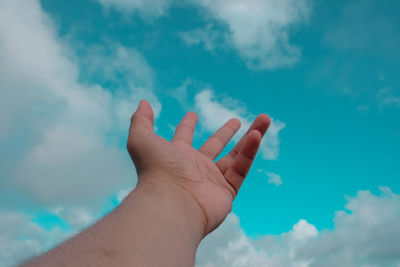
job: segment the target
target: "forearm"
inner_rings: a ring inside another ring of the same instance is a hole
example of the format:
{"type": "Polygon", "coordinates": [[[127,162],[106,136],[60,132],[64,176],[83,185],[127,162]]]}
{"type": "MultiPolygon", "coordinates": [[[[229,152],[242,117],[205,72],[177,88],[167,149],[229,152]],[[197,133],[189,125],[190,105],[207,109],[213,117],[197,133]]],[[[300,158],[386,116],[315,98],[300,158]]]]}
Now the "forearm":
{"type": "Polygon", "coordinates": [[[197,247],[204,236],[204,215],[199,206],[194,203],[190,195],[177,187],[162,183],[142,182],[128,196],[121,205],[104,218],[91,227],[61,245],[24,265],[25,266],[53,266],[57,265],[68,266],[193,266],[197,247]]]}

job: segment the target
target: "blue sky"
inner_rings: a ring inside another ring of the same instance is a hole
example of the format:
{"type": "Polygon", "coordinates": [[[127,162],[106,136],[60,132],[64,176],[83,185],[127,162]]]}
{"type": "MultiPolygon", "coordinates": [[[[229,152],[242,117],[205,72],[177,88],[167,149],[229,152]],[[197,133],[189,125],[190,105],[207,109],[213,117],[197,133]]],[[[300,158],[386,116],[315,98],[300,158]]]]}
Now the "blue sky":
{"type": "Polygon", "coordinates": [[[0,1],[0,121],[3,126],[0,136],[0,221],[3,230],[15,225],[15,231],[0,230],[0,237],[14,244],[0,258],[4,266],[40,252],[92,222],[114,207],[135,183],[135,172],[124,149],[129,118],[141,98],[147,98],[156,110],[156,131],[166,138],[172,138],[174,128],[187,110],[197,111],[200,117],[194,145],[198,148],[215,129],[231,116],[239,117],[245,127],[258,113],[268,113],[274,121],[254,165],[235,202],[232,215],[224,226],[201,248],[198,265],[232,266],[237,253],[225,244],[239,241],[246,263],[242,266],[299,266],[321,266],[321,252],[317,248],[351,247],[354,256],[348,258],[345,250],[330,260],[344,266],[400,264],[400,250],[383,251],[373,245],[377,243],[388,248],[400,234],[395,224],[400,222],[400,156],[400,51],[400,21],[396,12],[400,7],[398,1],[274,1],[270,0],[234,1],[185,1],[163,0],[139,1],[106,0],[76,1],[5,1],[0,1]],[[377,226],[386,228],[384,236],[373,236],[359,247],[337,237],[344,233],[356,240],[377,226]],[[206,254],[216,245],[225,249],[219,254],[206,254]],[[372,251],[364,256],[361,250],[372,251]],[[287,246],[297,252],[290,254],[287,246]]]}

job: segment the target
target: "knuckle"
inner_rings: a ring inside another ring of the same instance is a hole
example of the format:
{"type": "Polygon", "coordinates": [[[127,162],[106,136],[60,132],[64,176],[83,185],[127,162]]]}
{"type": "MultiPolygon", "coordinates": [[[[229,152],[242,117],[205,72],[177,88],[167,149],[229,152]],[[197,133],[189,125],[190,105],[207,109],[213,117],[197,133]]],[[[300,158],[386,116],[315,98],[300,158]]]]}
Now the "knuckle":
{"type": "Polygon", "coordinates": [[[191,125],[187,124],[180,124],[176,127],[181,130],[184,129],[186,129],[192,132],[193,130],[194,132],[194,129],[191,125]]]}
{"type": "Polygon", "coordinates": [[[237,166],[234,165],[230,168],[232,168],[232,172],[239,176],[243,178],[246,177],[247,173],[247,170],[245,170],[242,168],[237,167],[237,166]]]}
{"type": "Polygon", "coordinates": [[[213,154],[209,151],[209,150],[200,148],[200,150],[199,148],[200,152],[208,158],[214,158],[213,154]]]}

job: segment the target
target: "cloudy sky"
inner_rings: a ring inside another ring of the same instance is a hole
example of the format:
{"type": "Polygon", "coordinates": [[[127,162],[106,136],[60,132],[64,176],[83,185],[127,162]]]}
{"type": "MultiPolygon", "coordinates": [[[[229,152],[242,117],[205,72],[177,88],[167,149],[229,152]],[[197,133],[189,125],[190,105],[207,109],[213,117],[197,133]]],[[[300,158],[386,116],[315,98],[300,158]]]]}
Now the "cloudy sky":
{"type": "Polygon", "coordinates": [[[348,1],[276,0],[75,0],[66,1],[44,0],[0,0],[0,266],[9,266],[42,252],[89,225],[116,206],[136,184],[136,173],[125,148],[129,119],[140,99],[148,99],[156,110],[156,132],[168,139],[172,138],[174,128],[187,110],[199,113],[200,121],[195,137],[195,147],[199,147],[210,134],[231,117],[238,117],[244,126],[233,141],[238,140],[257,113],[268,113],[273,121],[254,164],[234,204],[233,212],[222,226],[207,238],[200,247],[196,265],[200,267],[227,266],[400,266],[400,51],[400,21],[397,12],[400,8],[399,1],[355,0],[348,1]]]}

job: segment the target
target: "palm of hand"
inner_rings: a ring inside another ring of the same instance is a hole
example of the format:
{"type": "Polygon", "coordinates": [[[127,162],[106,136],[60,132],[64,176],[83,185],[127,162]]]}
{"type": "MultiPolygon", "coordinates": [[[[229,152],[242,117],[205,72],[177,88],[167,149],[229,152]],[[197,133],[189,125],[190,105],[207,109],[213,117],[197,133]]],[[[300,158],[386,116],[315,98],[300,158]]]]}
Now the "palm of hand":
{"type": "Polygon", "coordinates": [[[216,228],[223,220],[231,210],[232,206],[232,202],[236,194],[233,188],[226,180],[222,172],[212,160],[191,146],[183,142],[179,141],[161,145],[159,149],[167,152],[163,155],[168,155],[168,160],[160,158],[160,162],[164,162],[165,166],[158,166],[160,169],[167,170],[163,173],[168,173],[167,178],[171,178],[169,180],[189,193],[201,208],[205,214],[207,225],[209,232],[216,228]]]}
{"type": "Polygon", "coordinates": [[[199,150],[192,147],[193,132],[197,121],[197,115],[192,112],[187,113],[177,128],[173,140],[170,142],[157,135],[153,131],[154,116],[150,105],[143,100],[133,117],[128,142],[128,149],[134,161],[140,178],[140,173],[160,173],[167,182],[178,186],[189,194],[200,207],[204,213],[207,224],[207,232],[214,230],[224,219],[232,209],[232,202],[251,165],[256,154],[262,137],[269,125],[270,121],[267,115],[259,115],[249,130],[230,153],[218,161],[213,162],[240,127],[240,121],[236,119],[231,119],[207,140],[199,150]]]}

